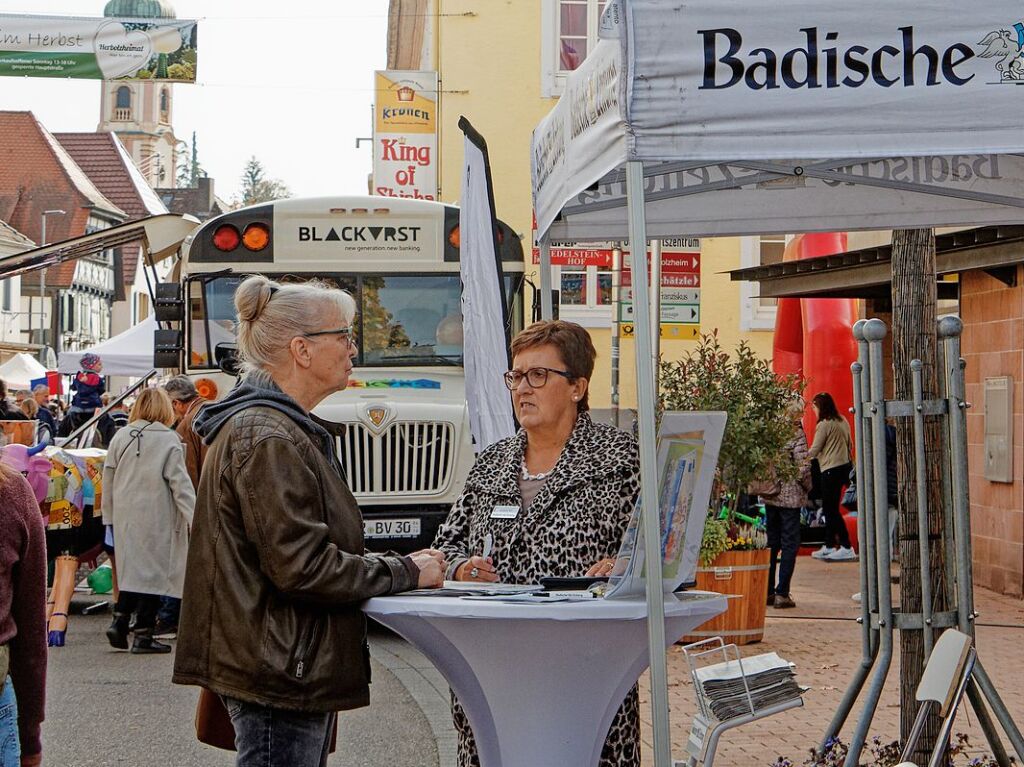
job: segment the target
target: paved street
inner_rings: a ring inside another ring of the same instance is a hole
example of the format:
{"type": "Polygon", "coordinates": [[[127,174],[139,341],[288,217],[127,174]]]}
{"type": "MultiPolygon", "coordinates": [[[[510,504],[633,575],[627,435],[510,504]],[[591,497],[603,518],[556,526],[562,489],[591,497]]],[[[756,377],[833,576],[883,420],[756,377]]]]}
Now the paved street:
{"type": "MultiPolygon", "coordinates": [[[[108,614],[90,616],[74,615],[66,647],[50,650],[47,719],[43,727],[45,764],[72,767],[144,766],[223,767],[233,764],[232,755],[197,743],[193,727],[196,690],[169,683],[173,656],[135,656],[109,648],[103,633],[110,620],[108,614]]],[[[329,760],[330,767],[374,767],[385,765],[408,767],[449,767],[453,764],[454,742],[448,712],[448,687],[428,662],[402,640],[379,629],[370,634],[373,659],[372,704],[367,708],[343,714],[339,721],[338,751],[329,760]]]]}
{"type": "MultiPolygon", "coordinates": [[[[837,707],[860,656],[860,627],[855,621],[861,608],[849,596],[859,590],[857,563],[827,563],[800,556],[791,592],[798,608],[789,610],[769,609],[764,641],[741,648],[744,656],[774,651],[795,664],[799,683],[810,688],[804,697],[805,706],[731,731],[723,737],[716,761],[717,767],[769,767],[781,754],[799,765],[819,739],[837,707]]],[[[1021,646],[1024,641],[1024,601],[977,588],[975,605],[980,613],[978,635],[979,657],[997,686],[999,693],[1019,726],[1024,726],[1024,671],[1021,666],[1021,646]]],[[[669,655],[669,691],[673,757],[681,760],[695,707],[693,692],[684,657],[677,647],[669,655]]],[[[870,735],[880,735],[886,743],[899,735],[899,657],[898,643],[889,678],[870,735]]],[[[968,733],[978,753],[989,753],[968,705],[963,706],[953,731],[968,733]]],[[[644,727],[644,765],[651,765],[649,696],[644,675],[641,692],[644,727]]],[[[862,707],[857,704],[841,736],[847,743],[862,707]]]]}
{"type": "MultiPolygon", "coordinates": [[[[173,764],[183,767],[228,767],[232,756],[196,743],[192,726],[196,691],[169,684],[172,656],[139,657],[110,650],[102,634],[109,616],[74,616],[68,646],[50,653],[48,717],[44,730],[47,763],[78,767],[173,764]]],[[[859,656],[858,606],[848,597],[858,588],[856,564],[828,564],[800,557],[792,593],[799,607],[786,611],[769,610],[764,642],[743,648],[744,656],[773,651],[796,663],[799,682],[809,688],[803,707],[731,732],[723,739],[717,763],[720,767],[769,766],[780,754],[800,763],[817,740],[836,707],[859,656]]],[[[380,629],[371,633],[374,677],[369,708],[345,714],[340,719],[339,750],[330,760],[331,767],[453,767],[454,739],[449,719],[447,686],[436,670],[403,640],[380,629]]],[[[1020,666],[1020,646],[1024,636],[1024,602],[977,589],[980,655],[1017,722],[1024,722],[1024,673],[1020,666]]],[[[669,657],[673,756],[680,759],[694,708],[692,691],[682,653],[675,647],[669,657]]],[[[871,734],[890,740],[898,736],[898,652],[871,734]]],[[[969,733],[978,753],[988,752],[972,712],[961,716],[953,731],[969,733]]],[[[649,700],[644,677],[641,684],[646,766],[651,764],[649,700]]],[[[843,732],[847,740],[860,706],[843,732]]]]}

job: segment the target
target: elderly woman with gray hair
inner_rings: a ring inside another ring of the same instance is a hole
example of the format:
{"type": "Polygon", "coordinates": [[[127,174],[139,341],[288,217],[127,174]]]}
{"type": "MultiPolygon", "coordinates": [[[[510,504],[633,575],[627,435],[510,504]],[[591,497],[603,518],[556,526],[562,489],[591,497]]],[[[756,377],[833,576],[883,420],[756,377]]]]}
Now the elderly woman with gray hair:
{"type": "Polygon", "coordinates": [[[371,555],[364,551],[362,518],[354,499],[342,478],[332,436],[309,413],[326,396],[346,388],[352,370],[354,301],[346,292],[313,283],[280,285],[262,276],[246,278],[235,293],[239,348],[244,378],[224,400],[207,406],[195,418],[195,428],[209,446],[200,482],[188,563],[173,682],[202,686],[220,696],[234,725],[238,767],[279,763],[299,767],[325,765],[336,712],[368,705],[369,661],[366,621],[359,604],[370,597],[441,584],[444,566],[442,554],[427,549],[405,557],[371,555]]]}

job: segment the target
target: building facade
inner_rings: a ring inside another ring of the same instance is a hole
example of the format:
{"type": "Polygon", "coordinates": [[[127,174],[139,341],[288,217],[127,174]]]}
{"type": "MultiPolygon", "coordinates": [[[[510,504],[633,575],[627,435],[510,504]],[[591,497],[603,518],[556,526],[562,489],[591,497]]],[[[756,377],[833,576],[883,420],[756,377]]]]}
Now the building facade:
{"type": "MultiPolygon", "coordinates": [[[[530,163],[530,145],[533,128],[556,103],[566,79],[597,42],[597,23],[605,3],[598,0],[541,0],[537,2],[481,3],[468,0],[390,0],[387,68],[401,70],[436,70],[439,75],[439,200],[456,203],[460,192],[463,136],[456,123],[464,115],[488,141],[497,215],[523,237],[524,253],[531,254],[533,244],[530,163]]],[[[743,339],[762,356],[771,356],[775,309],[773,301],[759,299],[749,285],[736,285],[723,272],[781,259],[785,237],[704,239],[700,244],[701,259],[699,320],[702,333],[716,329],[724,346],[730,349],[743,339]]],[[[600,355],[591,385],[593,407],[600,410],[610,407],[612,309],[610,301],[612,276],[608,266],[554,267],[553,284],[561,289],[560,316],[588,327],[600,355]]],[[[625,408],[635,406],[635,369],[632,342],[623,338],[620,401],[625,408]]],[[[663,340],[663,358],[678,359],[695,346],[692,340],[663,340]]],[[[527,265],[529,279],[539,285],[536,265],[527,265]]]]}

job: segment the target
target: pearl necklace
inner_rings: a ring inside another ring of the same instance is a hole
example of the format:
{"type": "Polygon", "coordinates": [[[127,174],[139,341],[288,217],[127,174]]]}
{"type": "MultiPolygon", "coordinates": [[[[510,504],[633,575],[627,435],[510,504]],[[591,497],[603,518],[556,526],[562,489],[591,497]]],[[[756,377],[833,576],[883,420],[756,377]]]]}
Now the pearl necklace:
{"type": "Polygon", "coordinates": [[[529,474],[524,458],[521,468],[521,476],[523,480],[545,480],[551,472],[543,472],[536,474],[529,474]]]}

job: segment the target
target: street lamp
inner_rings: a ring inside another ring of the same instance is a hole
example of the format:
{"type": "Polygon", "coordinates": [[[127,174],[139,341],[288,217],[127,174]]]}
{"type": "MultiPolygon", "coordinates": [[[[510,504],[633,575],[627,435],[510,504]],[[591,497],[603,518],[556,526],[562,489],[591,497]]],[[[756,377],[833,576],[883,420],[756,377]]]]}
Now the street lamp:
{"type": "MultiPolygon", "coordinates": [[[[40,278],[40,336],[42,344],[45,346],[47,338],[47,330],[45,322],[45,289],[47,269],[45,266],[41,271],[40,278]]],[[[47,220],[47,216],[52,215],[65,215],[67,211],[59,209],[53,209],[51,210],[45,210],[41,215],[41,247],[47,245],[47,236],[46,232],[47,220]]]]}

